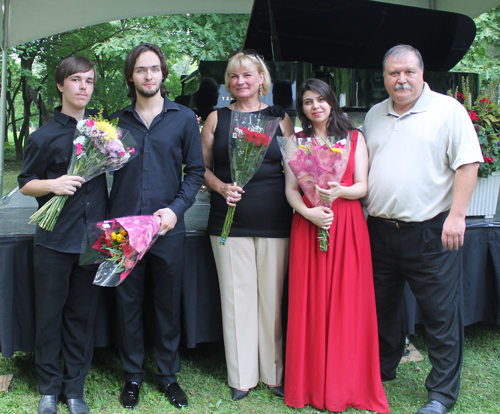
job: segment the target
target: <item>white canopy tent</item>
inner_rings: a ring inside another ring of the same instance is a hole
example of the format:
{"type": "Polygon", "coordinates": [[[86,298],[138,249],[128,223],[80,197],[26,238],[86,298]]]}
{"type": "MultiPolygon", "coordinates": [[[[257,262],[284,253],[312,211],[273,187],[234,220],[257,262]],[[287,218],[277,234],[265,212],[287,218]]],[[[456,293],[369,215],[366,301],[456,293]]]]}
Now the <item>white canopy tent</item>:
{"type": "MultiPolygon", "coordinates": [[[[73,29],[110,21],[133,17],[169,14],[194,13],[251,13],[253,0],[149,0],[145,1],[135,0],[87,0],[83,2],[79,0],[2,0],[2,24],[0,34],[0,39],[2,46],[2,63],[7,61],[7,49],[13,46],[73,29]]],[[[389,3],[461,13],[473,18],[490,9],[500,4],[500,0],[483,0],[479,1],[463,0],[384,0],[389,3]]],[[[3,187],[4,151],[5,88],[6,65],[2,65],[0,104],[0,195],[3,187]]]]}

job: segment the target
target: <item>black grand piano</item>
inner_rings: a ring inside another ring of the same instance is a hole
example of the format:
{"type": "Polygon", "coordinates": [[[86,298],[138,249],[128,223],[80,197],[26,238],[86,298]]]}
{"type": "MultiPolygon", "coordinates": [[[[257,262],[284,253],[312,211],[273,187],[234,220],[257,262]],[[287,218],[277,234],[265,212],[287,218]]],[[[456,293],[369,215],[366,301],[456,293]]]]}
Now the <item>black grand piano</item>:
{"type": "MultiPolygon", "coordinates": [[[[463,57],[474,40],[476,29],[473,20],[467,16],[455,13],[363,0],[255,0],[244,45],[244,49],[253,49],[265,58],[272,77],[273,84],[269,94],[262,100],[268,104],[281,104],[293,117],[295,106],[295,98],[302,82],[311,77],[320,79],[328,83],[336,94],[342,109],[360,124],[364,118],[364,113],[372,106],[388,97],[383,83],[382,60],[385,53],[392,46],[403,43],[416,47],[422,54],[425,67],[424,78],[433,90],[444,93],[461,85],[462,78],[468,78],[473,99],[478,93],[478,76],[474,74],[455,73],[449,72],[463,57]]],[[[185,100],[185,104],[195,109],[205,81],[214,81],[218,86],[219,95],[215,107],[227,106],[231,101],[224,87],[224,72],[228,62],[201,61],[198,71],[183,79],[183,95],[193,95],[195,99],[185,100]]]]}

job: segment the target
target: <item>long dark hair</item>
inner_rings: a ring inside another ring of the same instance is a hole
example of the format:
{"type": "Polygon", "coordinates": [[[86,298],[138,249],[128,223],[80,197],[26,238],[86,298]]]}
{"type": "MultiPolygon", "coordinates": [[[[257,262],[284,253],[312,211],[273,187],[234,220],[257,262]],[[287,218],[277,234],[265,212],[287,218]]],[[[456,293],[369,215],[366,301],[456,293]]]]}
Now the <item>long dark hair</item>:
{"type": "Polygon", "coordinates": [[[306,91],[311,91],[317,93],[323,97],[331,107],[331,112],[326,126],[328,135],[340,138],[345,136],[349,132],[355,129],[353,122],[341,111],[337,98],[328,84],[318,79],[311,78],[305,81],[302,85],[300,89],[297,101],[297,113],[302,125],[305,136],[312,136],[312,123],[303,111],[303,97],[306,91]]]}
{"type": "Polygon", "coordinates": [[[144,52],[151,51],[157,55],[160,61],[160,66],[162,73],[162,81],[160,87],[161,96],[164,97],[169,94],[169,91],[164,84],[165,81],[169,74],[165,57],[161,49],[156,45],[148,43],[144,43],[137,46],[129,52],[125,60],[124,67],[124,74],[129,90],[127,96],[136,99],[136,91],[134,82],[130,80],[133,76],[134,69],[137,58],[144,52]]]}

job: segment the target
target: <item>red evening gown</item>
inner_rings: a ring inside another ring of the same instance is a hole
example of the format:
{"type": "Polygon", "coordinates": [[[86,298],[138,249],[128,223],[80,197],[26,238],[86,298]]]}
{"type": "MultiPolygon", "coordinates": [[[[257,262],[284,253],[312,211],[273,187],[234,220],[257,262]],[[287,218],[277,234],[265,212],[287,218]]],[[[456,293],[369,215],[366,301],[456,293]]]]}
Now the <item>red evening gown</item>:
{"type": "MultiPolygon", "coordinates": [[[[285,379],[285,405],[300,408],[308,404],[320,409],[341,412],[350,407],[384,413],[389,413],[387,399],[381,381],[379,365],[379,354],[376,311],[369,237],[363,210],[359,200],[349,200],[338,198],[333,203],[334,220],[330,229],[329,247],[327,252],[319,252],[318,227],[299,214],[294,214],[290,243],[289,288],[289,311],[285,379]]],[[[348,165],[342,181],[343,185],[349,186],[353,184],[354,165],[354,155],[357,143],[357,130],[352,135],[348,165]]],[[[310,206],[309,201],[304,197],[305,204],[310,206]]]]}

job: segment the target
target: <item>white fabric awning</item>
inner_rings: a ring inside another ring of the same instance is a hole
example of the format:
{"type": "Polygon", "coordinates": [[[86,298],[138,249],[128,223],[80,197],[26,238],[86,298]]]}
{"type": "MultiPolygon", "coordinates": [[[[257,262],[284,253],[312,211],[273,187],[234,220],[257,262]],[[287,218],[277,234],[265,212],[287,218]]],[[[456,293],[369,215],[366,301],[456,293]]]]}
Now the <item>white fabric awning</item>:
{"type": "MultiPolygon", "coordinates": [[[[77,28],[110,21],[133,17],[169,14],[194,13],[251,13],[253,0],[103,0],[3,0],[4,8],[8,10],[5,17],[6,29],[7,47],[13,46],[77,28]]],[[[428,8],[465,14],[473,18],[490,9],[500,4],[500,0],[385,0],[385,2],[417,7],[428,8]]]]}

